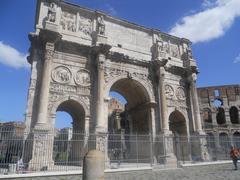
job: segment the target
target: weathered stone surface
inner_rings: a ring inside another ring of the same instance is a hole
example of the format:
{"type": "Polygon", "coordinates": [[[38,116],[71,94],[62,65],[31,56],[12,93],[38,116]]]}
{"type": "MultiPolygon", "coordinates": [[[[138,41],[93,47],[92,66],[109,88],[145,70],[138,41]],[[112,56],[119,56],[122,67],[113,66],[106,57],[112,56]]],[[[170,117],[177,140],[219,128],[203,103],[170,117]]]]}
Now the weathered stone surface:
{"type": "MultiPolygon", "coordinates": [[[[56,111],[67,111],[73,118],[73,131],[80,131],[87,134],[91,133],[106,134],[108,130],[108,97],[110,91],[116,91],[123,95],[127,101],[126,109],[130,125],[129,134],[150,134],[154,137],[158,134],[180,136],[187,136],[202,130],[195,84],[197,72],[196,64],[192,54],[190,41],[167,34],[160,31],[151,29],[112,17],[102,12],[87,9],[63,1],[47,0],[38,0],[36,16],[36,31],[30,34],[31,48],[29,60],[32,66],[31,84],[30,82],[26,120],[27,132],[39,129],[50,131],[54,129],[56,111]],[[180,117],[182,126],[180,130],[168,127],[170,123],[177,124],[180,117]],[[169,116],[175,117],[169,123],[169,116]]],[[[107,139],[96,138],[95,147],[105,152],[107,148],[107,139]]],[[[161,146],[167,157],[174,157],[172,148],[167,146],[161,146]]],[[[43,155],[51,158],[53,140],[49,143],[49,151],[43,155]]],[[[33,155],[41,149],[33,147],[33,155]]],[[[39,143],[34,142],[34,147],[39,143]]],[[[43,167],[35,167],[39,170],[43,167]]],[[[39,166],[44,163],[38,162],[39,166]]]]}

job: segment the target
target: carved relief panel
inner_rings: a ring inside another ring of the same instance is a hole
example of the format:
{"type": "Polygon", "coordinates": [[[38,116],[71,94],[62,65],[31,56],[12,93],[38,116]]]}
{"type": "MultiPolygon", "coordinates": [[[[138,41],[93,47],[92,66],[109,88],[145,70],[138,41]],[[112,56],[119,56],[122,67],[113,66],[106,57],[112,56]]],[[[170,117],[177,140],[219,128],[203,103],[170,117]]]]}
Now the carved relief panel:
{"type": "Polygon", "coordinates": [[[52,80],[50,84],[50,92],[61,94],[65,94],[84,95],[90,95],[90,73],[88,70],[78,66],[63,65],[61,64],[55,63],[51,74],[52,76],[52,80]]]}
{"type": "Polygon", "coordinates": [[[178,87],[176,90],[176,96],[178,100],[184,101],[186,98],[185,92],[183,87],[178,87]]]}
{"type": "Polygon", "coordinates": [[[67,67],[63,66],[59,66],[55,68],[52,72],[52,77],[53,81],[64,84],[69,83],[72,77],[72,75],[70,71],[67,67]]]}
{"type": "Polygon", "coordinates": [[[169,85],[165,85],[165,92],[166,96],[168,99],[172,99],[174,96],[174,91],[173,87],[169,85]]]}
{"type": "Polygon", "coordinates": [[[77,15],[73,14],[63,11],[61,17],[60,24],[63,30],[74,32],[76,32],[76,16],[77,15]]]}
{"type": "Polygon", "coordinates": [[[168,100],[168,106],[179,108],[186,109],[187,107],[186,100],[186,96],[185,92],[184,87],[180,86],[174,86],[167,84],[165,86],[165,91],[166,97],[168,100]]]}
{"type": "Polygon", "coordinates": [[[84,15],[79,15],[79,13],[75,13],[75,14],[64,11],[63,11],[61,16],[60,25],[62,29],[63,30],[69,32],[73,32],[77,33],[82,36],[84,36],[91,37],[91,36],[93,29],[93,23],[92,19],[82,16],[84,15]]]}
{"type": "Polygon", "coordinates": [[[93,32],[92,27],[92,20],[84,17],[83,16],[79,16],[79,20],[78,23],[79,23],[78,27],[78,31],[82,33],[87,36],[91,36],[92,30],[93,32]]]}
{"type": "Polygon", "coordinates": [[[81,69],[77,71],[75,75],[75,78],[74,79],[77,85],[86,86],[90,86],[90,75],[89,71],[84,69],[81,69]]]}
{"type": "Polygon", "coordinates": [[[170,54],[171,56],[176,58],[180,58],[180,54],[178,45],[174,44],[171,44],[170,47],[171,51],[170,54]]]}

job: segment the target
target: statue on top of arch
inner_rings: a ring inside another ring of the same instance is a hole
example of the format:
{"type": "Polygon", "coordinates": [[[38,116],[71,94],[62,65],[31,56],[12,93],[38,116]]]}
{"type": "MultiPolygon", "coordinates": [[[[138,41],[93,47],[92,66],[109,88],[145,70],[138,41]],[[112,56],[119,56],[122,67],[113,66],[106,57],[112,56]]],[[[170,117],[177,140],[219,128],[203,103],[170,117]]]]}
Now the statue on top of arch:
{"type": "Polygon", "coordinates": [[[159,34],[155,36],[155,42],[153,46],[152,52],[153,58],[154,60],[158,60],[166,57],[166,54],[169,53],[169,48],[167,43],[163,43],[165,42],[162,40],[161,34],[159,34]]]}
{"type": "Polygon", "coordinates": [[[53,3],[50,3],[48,10],[47,21],[51,22],[55,22],[56,20],[56,4],[52,2],[53,3]]]}
{"type": "Polygon", "coordinates": [[[98,34],[103,35],[105,35],[105,23],[103,15],[99,16],[97,18],[97,30],[98,34]]]}

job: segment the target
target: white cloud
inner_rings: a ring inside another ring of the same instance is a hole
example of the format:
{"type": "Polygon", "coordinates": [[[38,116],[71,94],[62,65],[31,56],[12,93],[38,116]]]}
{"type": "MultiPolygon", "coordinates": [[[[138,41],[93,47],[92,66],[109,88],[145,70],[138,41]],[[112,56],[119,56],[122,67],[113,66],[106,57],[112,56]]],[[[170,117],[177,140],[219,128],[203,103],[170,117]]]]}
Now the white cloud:
{"type": "Polygon", "coordinates": [[[12,47],[8,45],[3,43],[4,42],[0,41],[0,63],[4,64],[11,67],[18,68],[24,68],[29,67],[29,65],[26,58],[27,58],[27,54],[23,54],[19,52],[19,51],[12,47]]]}
{"type": "Polygon", "coordinates": [[[194,43],[207,41],[218,38],[223,35],[230,28],[234,21],[240,14],[240,0],[204,0],[202,5],[204,8],[202,11],[188,16],[183,17],[170,31],[170,34],[181,37],[184,37],[189,39],[194,43]]]}
{"type": "Polygon", "coordinates": [[[113,8],[110,4],[106,3],[108,4],[104,4],[106,5],[106,9],[108,12],[110,14],[114,16],[117,15],[117,12],[114,7],[113,8]]]}
{"type": "Polygon", "coordinates": [[[234,59],[234,63],[240,63],[240,52],[239,55],[234,59]]]}
{"type": "Polygon", "coordinates": [[[208,8],[212,7],[216,5],[216,0],[204,0],[202,4],[203,8],[208,8]]]}

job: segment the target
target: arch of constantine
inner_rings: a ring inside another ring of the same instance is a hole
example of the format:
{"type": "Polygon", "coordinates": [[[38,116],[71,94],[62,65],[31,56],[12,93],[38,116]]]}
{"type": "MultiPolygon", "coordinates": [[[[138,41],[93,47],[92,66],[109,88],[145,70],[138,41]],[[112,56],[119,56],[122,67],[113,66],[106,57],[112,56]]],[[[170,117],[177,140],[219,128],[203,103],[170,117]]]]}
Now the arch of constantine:
{"type": "MultiPolygon", "coordinates": [[[[53,139],[49,134],[53,133],[57,111],[63,111],[69,113],[73,120],[73,138],[83,138],[83,144],[76,144],[75,151],[82,151],[89,140],[88,135],[95,134],[93,148],[107,152],[108,114],[109,92],[114,91],[123,95],[127,102],[125,109],[127,113],[128,135],[134,134],[151,135],[153,143],[154,163],[158,163],[158,152],[165,151],[164,164],[176,164],[176,154],[174,147],[173,139],[169,138],[161,143],[154,143],[158,137],[176,137],[185,138],[182,148],[187,148],[190,135],[204,135],[202,128],[196,85],[196,80],[198,72],[196,63],[192,55],[191,44],[189,40],[170,35],[155,29],[151,29],[113,17],[99,11],[95,11],[62,1],[52,0],[38,0],[35,25],[35,32],[28,34],[31,43],[30,54],[28,60],[31,65],[31,77],[28,96],[28,103],[25,121],[29,138],[33,138],[33,143],[27,151],[29,155],[27,160],[33,168],[40,169],[45,166],[49,166],[54,163],[52,159],[53,139]],[[84,138],[77,134],[84,134],[84,138]]],[[[204,143],[199,143],[183,152],[186,157],[197,153],[203,159],[204,143]]],[[[80,155],[76,152],[72,159],[81,160],[80,155]]]]}

